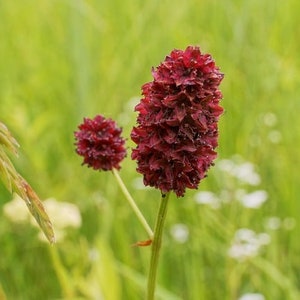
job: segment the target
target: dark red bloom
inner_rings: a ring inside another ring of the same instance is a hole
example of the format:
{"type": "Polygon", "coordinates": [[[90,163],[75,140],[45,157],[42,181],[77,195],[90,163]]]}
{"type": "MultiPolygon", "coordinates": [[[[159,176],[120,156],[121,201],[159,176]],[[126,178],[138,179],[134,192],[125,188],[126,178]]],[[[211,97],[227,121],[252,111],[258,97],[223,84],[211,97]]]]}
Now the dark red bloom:
{"type": "Polygon", "coordinates": [[[201,53],[198,47],[189,46],[185,51],[179,50],[173,50],[159,66],[152,71],[154,80],[143,85],[142,90],[143,97],[135,109],[139,112],[137,120],[138,125],[131,131],[131,138],[137,145],[132,154],[132,159],[137,160],[137,171],[144,175],[144,184],[158,188],[164,193],[174,190],[178,196],[183,196],[186,188],[196,189],[201,179],[205,177],[208,169],[211,165],[217,154],[214,150],[217,146],[218,130],[217,121],[223,110],[219,105],[222,95],[218,87],[223,78],[223,74],[219,72],[219,69],[210,55],[201,53]]]}
{"type": "Polygon", "coordinates": [[[126,151],[124,145],[125,141],[121,136],[122,130],[116,126],[116,123],[110,119],[105,119],[102,115],[97,115],[94,119],[84,118],[84,122],[78,126],[79,130],[74,133],[76,141],[76,152],[84,158],[83,164],[86,164],[96,170],[112,170],[112,168],[120,169],[119,163],[123,160],[126,155],[126,151]]]}

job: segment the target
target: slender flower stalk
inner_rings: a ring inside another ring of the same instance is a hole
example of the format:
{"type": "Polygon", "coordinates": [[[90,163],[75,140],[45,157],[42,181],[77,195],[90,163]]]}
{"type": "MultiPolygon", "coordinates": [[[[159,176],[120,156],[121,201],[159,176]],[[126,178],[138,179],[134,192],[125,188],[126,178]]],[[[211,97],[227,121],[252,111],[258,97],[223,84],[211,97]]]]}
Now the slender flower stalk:
{"type": "Polygon", "coordinates": [[[152,230],[148,223],[136,204],[122,180],[120,176],[118,171],[114,168],[113,167],[112,172],[116,179],[118,184],[120,187],[125,197],[136,215],[139,221],[146,231],[148,235],[150,240],[152,240],[154,235],[152,230]]]}
{"type": "Polygon", "coordinates": [[[153,300],[155,295],[156,278],[158,266],[160,250],[161,247],[163,230],[165,222],[167,211],[170,193],[166,193],[168,194],[162,194],[160,205],[157,217],[152,245],[151,259],[150,263],[150,267],[148,279],[147,294],[147,300],[153,300]]]}

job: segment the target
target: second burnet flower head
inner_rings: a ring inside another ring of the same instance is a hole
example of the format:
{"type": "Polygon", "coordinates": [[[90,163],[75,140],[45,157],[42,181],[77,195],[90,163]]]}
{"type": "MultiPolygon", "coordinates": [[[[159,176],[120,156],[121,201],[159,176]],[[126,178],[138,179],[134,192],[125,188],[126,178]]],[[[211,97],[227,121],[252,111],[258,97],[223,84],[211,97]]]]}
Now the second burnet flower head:
{"type": "Polygon", "coordinates": [[[143,97],[135,109],[139,113],[137,120],[138,125],[131,131],[131,138],[137,145],[132,153],[132,157],[138,164],[137,171],[144,175],[144,184],[160,189],[162,193],[173,191],[179,196],[183,196],[187,187],[195,189],[206,174],[217,154],[214,149],[218,146],[218,130],[217,121],[223,110],[219,105],[222,95],[218,87],[224,77],[209,54],[202,54],[199,47],[188,46],[185,51],[179,50],[173,50],[159,66],[152,71],[154,80],[141,86],[143,97]]]}
{"type": "Polygon", "coordinates": [[[115,121],[106,118],[101,115],[97,115],[92,119],[85,117],[83,123],[78,126],[79,130],[74,133],[76,141],[75,145],[77,154],[83,157],[83,163],[95,170],[103,170],[105,171],[114,169],[120,169],[120,163],[126,157],[125,140],[121,137],[122,129],[118,127],[115,121]]]}

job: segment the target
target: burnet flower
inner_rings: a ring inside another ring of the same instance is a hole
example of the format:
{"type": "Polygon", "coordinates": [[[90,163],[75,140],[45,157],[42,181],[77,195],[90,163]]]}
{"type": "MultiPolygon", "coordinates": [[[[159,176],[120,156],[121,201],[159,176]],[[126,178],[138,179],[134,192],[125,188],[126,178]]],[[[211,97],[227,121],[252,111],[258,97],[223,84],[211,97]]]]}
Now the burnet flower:
{"type": "Polygon", "coordinates": [[[83,123],[78,126],[79,130],[74,133],[76,141],[76,152],[85,159],[82,163],[96,170],[103,170],[105,171],[114,169],[120,169],[120,163],[126,155],[126,150],[124,146],[125,141],[121,136],[122,131],[113,120],[104,118],[102,115],[97,115],[94,119],[84,118],[83,123]]]}
{"type": "Polygon", "coordinates": [[[210,55],[201,53],[199,47],[188,46],[185,51],[179,50],[173,50],[157,68],[152,70],[153,81],[147,83],[142,86],[142,93],[143,97],[135,109],[138,113],[137,122],[131,133],[131,138],[137,145],[132,154],[132,159],[136,160],[138,165],[137,170],[144,178],[144,184],[160,189],[162,193],[173,191],[179,196],[183,196],[187,188],[195,189],[206,174],[217,154],[214,149],[218,146],[218,119],[223,110],[219,105],[222,95],[218,87],[224,77],[210,55]]]}

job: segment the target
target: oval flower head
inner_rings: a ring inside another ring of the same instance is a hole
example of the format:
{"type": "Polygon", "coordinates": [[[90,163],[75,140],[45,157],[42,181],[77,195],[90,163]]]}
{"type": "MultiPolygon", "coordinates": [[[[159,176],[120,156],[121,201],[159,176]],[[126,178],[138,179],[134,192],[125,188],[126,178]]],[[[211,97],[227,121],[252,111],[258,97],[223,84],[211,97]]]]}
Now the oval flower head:
{"type": "Polygon", "coordinates": [[[79,130],[74,133],[76,141],[76,152],[84,158],[83,164],[86,164],[96,170],[103,170],[105,171],[114,169],[120,169],[120,163],[126,155],[126,151],[124,145],[125,141],[121,136],[122,129],[118,128],[116,124],[113,120],[104,118],[102,115],[97,115],[94,119],[84,118],[84,122],[78,126],[79,130]]]}
{"type": "Polygon", "coordinates": [[[218,146],[218,131],[217,121],[223,110],[219,105],[222,95],[218,87],[224,77],[210,55],[201,53],[199,47],[188,46],[185,51],[179,50],[173,50],[159,66],[152,71],[154,80],[142,86],[142,93],[143,97],[134,110],[138,111],[137,126],[131,131],[131,138],[137,145],[132,154],[132,159],[137,160],[137,171],[144,175],[144,184],[158,188],[163,193],[173,191],[179,196],[183,196],[187,188],[196,189],[201,179],[205,177],[208,169],[217,155],[214,149],[218,146]]]}

